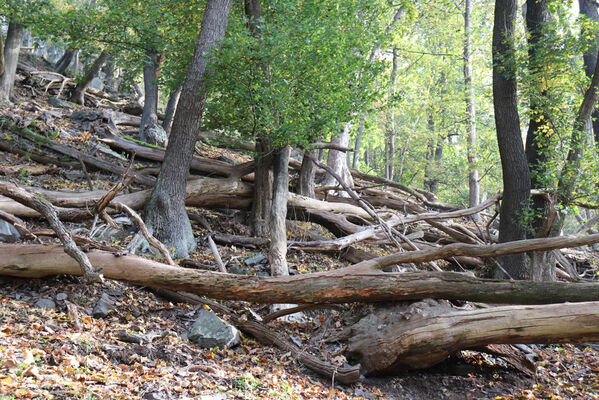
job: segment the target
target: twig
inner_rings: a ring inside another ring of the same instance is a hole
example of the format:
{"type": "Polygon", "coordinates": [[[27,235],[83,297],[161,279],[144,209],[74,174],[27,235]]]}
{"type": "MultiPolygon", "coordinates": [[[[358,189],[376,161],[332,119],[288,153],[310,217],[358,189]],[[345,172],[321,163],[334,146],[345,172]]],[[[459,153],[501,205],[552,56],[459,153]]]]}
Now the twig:
{"type": "Polygon", "coordinates": [[[113,202],[112,205],[119,210],[128,214],[131,218],[138,226],[143,235],[150,245],[156,248],[163,256],[166,260],[168,264],[172,265],[176,265],[171,256],[169,251],[163,243],[162,243],[151,234],[140,216],[136,212],[126,205],[122,203],[117,202],[113,202]]]}
{"type": "Polygon", "coordinates": [[[207,238],[210,247],[213,255],[220,271],[220,272],[227,273],[227,271],[225,267],[219,254],[218,250],[214,241],[210,235],[208,235],[207,238]]]}
{"type": "Polygon", "coordinates": [[[294,307],[280,310],[271,313],[267,315],[262,319],[263,323],[267,323],[283,316],[301,312],[306,311],[320,309],[330,309],[338,311],[342,311],[344,309],[340,306],[331,304],[305,304],[294,307]]]}
{"type": "Polygon", "coordinates": [[[89,186],[90,190],[91,191],[95,190],[94,189],[92,181],[90,176],[83,161],[81,156],[78,156],[77,159],[79,162],[81,166],[81,168],[85,176],[89,186]]]}
{"type": "Polygon", "coordinates": [[[81,251],[73,240],[70,234],[60,220],[55,209],[51,203],[38,194],[34,195],[28,192],[22,188],[10,183],[0,181],[0,192],[1,194],[29,207],[37,211],[45,217],[50,225],[57,235],[64,247],[64,251],[78,262],[81,268],[83,275],[88,283],[100,282],[104,281],[103,276],[94,270],[86,254],[81,251]]]}

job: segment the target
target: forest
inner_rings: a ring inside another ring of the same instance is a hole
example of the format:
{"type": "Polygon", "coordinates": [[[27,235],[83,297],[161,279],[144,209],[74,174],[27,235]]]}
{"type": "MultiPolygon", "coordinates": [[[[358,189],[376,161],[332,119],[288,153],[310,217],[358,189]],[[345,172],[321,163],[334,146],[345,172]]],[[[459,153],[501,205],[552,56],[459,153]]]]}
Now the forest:
{"type": "Polygon", "coordinates": [[[599,4],[594,0],[320,0],[0,0],[0,399],[532,399],[599,399],[599,4]]]}

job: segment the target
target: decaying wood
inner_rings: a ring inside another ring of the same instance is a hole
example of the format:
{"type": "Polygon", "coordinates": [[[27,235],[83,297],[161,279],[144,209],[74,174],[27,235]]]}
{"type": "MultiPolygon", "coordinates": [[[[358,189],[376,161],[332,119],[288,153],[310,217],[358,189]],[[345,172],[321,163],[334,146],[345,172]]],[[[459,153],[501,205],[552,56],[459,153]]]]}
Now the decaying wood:
{"type": "Polygon", "coordinates": [[[440,363],[450,355],[462,349],[476,348],[487,344],[546,343],[590,343],[599,341],[599,302],[590,302],[571,304],[559,304],[528,306],[506,306],[472,310],[454,310],[443,304],[431,305],[432,301],[411,304],[406,311],[387,309],[370,314],[361,321],[351,327],[351,334],[348,339],[348,354],[360,361],[362,374],[387,373],[411,369],[422,369],[440,363]]]}
{"type": "Polygon", "coordinates": [[[56,165],[65,168],[79,168],[79,162],[69,162],[63,161],[57,158],[46,155],[42,155],[31,151],[27,151],[17,147],[13,144],[6,143],[1,137],[0,140],[0,150],[8,152],[19,155],[40,163],[51,165],[56,165]]]}
{"type": "Polygon", "coordinates": [[[211,236],[209,234],[207,238],[207,239],[212,253],[215,260],[220,271],[220,272],[227,273],[224,263],[223,263],[215,243],[211,236]]]}
{"type": "Polygon", "coordinates": [[[90,283],[99,282],[103,282],[103,276],[94,270],[86,254],[81,251],[73,240],[70,234],[59,219],[57,213],[52,204],[39,195],[35,196],[31,194],[19,187],[12,184],[0,181],[0,194],[11,198],[29,207],[34,209],[44,216],[57,235],[64,247],[64,251],[77,262],[86,280],[90,283]]]}
{"type": "MultiPolygon", "coordinates": [[[[80,159],[87,164],[99,169],[104,170],[119,175],[123,175],[126,170],[124,167],[115,164],[87,154],[68,146],[52,141],[45,137],[37,134],[29,129],[19,127],[6,118],[0,117],[1,122],[13,132],[20,136],[33,141],[59,153],[67,155],[77,160],[80,159]]],[[[156,179],[150,176],[135,175],[134,180],[140,183],[151,186],[155,183],[156,179]]]]}
{"type": "MultiPolygon", "coordinates": [[[[266,303],[331,303],[417,300],[430,297],[458,300],[512,304],[534,304],[599,300],[599,284],[592,283],[539,282],[478,279],[461,273],[445,272],[389,273],[350,267],[328,272],[279,277],[242,276],[174,267],[135,256],[115,257],[110,252],[92,251],[87,254],[93,265],[102,266],[102,273],[109,278],[151,287],[159,287],[185,291],[218,299],[237,299],[266,303]]],[[[65,254],[60,246],[22,245],[1,245],[0,274],[28,278],[39,278],[59,274],[77,275],[81,273],[78,263],[65,254]]],[[[495,246],[505,246],[498,249],[483,249],[490,246],[472,246],[475,253],[488,255],[511,251],[525,251],[530,245],[513,242],[495,246]]],[[[437,254],[437,250],[400,253],[402,257],[410,262],[409,255],[415,253],[437,254]]],[[[381,257],[355,265],[367,263],[381,264],[381,257]]],[[[555,248],[558,244],[554,241],[543,248],[555,248]]],[[[572,241],[558,243],[562,246],[572,245],[572,241]]],[[[599,241],[599,234],[590,241],[599,241]]]]}
{"type": "Polygon", "coordinates": [[[0,166],[0,175],[14,175],[22,173],[29,175],[54,174],[58,173],[58,168],[53,165],[48,166],[32,165],[22,164],[24,165],[4,166],[0,166]]]}

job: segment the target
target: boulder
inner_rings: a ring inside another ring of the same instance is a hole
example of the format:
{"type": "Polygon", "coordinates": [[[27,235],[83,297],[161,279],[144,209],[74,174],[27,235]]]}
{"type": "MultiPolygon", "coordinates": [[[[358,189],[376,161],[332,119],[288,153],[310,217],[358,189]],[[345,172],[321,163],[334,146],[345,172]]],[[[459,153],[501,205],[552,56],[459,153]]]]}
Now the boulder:
{"type": "Polygon", "coordinates": [[[187,332],[187,338],[194,343],[203,348],[224,347],[234,347],[240,343],[240,336],[238,330],[233,326],[225,322],[211,311],[204,309],[200,309],[197,314],[196,320],[187,332]]]}
{"type": "Polygon", "coordinates": [[[20,239],[20,235],[14,226],[6,221],[0,219],[0,242],[5,242],[12,243],[16,242],[20,239]]]}
{"type": "Polygon", "coordinates": [[[54,301],[50,299],[45,298],[41,298],[35,302],[35,306],[39,308],[43,308],[54,309],[56,308],[56,305],[54,301]]]}

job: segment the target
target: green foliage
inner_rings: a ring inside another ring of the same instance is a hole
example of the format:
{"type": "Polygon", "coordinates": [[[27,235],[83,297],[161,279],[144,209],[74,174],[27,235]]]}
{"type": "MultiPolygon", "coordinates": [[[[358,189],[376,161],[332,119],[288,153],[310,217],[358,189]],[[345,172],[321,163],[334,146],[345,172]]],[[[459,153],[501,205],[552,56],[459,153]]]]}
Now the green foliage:
{"type": "Polygon", "coordinates": [[[252,35],[247,28],[243,15],[233,15],[222,49],[214,54],[213,77],[210,84],[214,89],[214,94],[208,105],[206,123],[208,127],[237,131],[249,137],[267,136],[275,145],[290,143],[306,145],[318,135],[327,135],[337,131],[341,124],[355,118],[355,114],[369,104],[377,93],[377,76],[384,67],[383,63],[370,63],[367,58],[381,29],[372,29],[381,14],[379,7],[385,5],[380,1],[314,1],[298,2],[286,0],[269,1],[262,6],[263,17],[259,25],[260,35],[252,35]]]}

